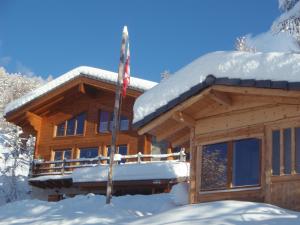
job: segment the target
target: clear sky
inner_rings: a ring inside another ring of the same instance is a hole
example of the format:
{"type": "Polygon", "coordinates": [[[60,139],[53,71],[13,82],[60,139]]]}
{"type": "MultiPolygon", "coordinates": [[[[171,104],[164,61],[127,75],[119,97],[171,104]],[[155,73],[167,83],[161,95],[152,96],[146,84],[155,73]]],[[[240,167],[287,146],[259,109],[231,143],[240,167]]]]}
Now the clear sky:
{"type": "Polygon", "coordinates": [[[222,50],[232,50],[236,37],[250,33],[254,35],[268,30],[274,20],[280,13],[278,9],[278,0],[125,0],[121,1],[113,0],[108,1],[96,0],[0,0],[0,66],[4,66],[9,72],[31,72],[36,75],[45,76],[52,75],[56,77],[80,65],[92,66],[117,72],[119,57],[119,52],[123,25],[127,25],[129,30],[131,50],[131,73],[135,76],[156,81],[160,81],[160,73],[167,69],[173,73],[196,58],[208,52],[222,50]]]}

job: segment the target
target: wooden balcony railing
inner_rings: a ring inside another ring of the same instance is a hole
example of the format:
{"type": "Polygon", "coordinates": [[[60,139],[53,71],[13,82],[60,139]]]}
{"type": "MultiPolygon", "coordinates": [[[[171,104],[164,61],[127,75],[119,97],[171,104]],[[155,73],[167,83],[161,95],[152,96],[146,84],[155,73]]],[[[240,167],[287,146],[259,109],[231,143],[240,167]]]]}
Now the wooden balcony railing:
{"type": "MultiPolygon", "coordinates": [[[[100,156],[93,158],[66,159],[62,160],[53,161],[49,161],[33,160],[31,167],[30,176],[33,177],[51,175],[62,175],[71,174],[74,169],[80,168],[91,167],[102,164],[107,164],[110,158],[106,156],[100,156]]],[[[155,161],[170,160],[186,161],[186,155],[183,150],[177,153],[163,154],[143,154],[140,152],[136,154],[132,155],[125,155],[115,154],[114,162],[119,163],[125,160],[125,164],[130,162],[131,163],[140,163],[144,161],[148,161],[155,160],[155,161]]]]}

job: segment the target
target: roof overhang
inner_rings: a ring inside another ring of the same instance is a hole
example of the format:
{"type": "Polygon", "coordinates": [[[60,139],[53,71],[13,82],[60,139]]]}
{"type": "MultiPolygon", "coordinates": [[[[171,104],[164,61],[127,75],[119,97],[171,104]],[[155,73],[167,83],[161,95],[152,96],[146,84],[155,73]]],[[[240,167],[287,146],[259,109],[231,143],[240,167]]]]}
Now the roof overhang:
{"type": "Polygon", "coordinates": [[[216,116],[216,112],[225,113],[233,110],[244,110],[250,107],[262,107],[266,105],[277,104],[300,104],[300,82],[275,81],[267,80],[248,80],[224,78],[217,78],[212,75],[208,75],[204,82],[197,84],[189,90],[148,116],[133,125],[137,128],[140,135],[147,133],[151,134],[157,137],[158,141],[165,140],[171,142],[173,146],[183,145],[189,142],[190,129],[196,126],[202,119],[212,116],[216,116]],[[253,100],[254,104],[246,104],[243,106],[238,106],[237,103],[243,101],[243,97],[245,101],[253,100]],[[257,98],[257,104],[254,103],[257,98]]]}

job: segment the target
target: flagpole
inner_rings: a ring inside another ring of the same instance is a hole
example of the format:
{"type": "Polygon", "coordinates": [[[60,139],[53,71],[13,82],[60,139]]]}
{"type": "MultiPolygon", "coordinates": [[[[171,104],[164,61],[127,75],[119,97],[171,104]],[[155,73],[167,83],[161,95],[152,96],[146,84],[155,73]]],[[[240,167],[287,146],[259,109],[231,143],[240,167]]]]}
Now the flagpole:
{"type": "Polygon", "coordinates": [[[116,151],[116,146],[117,132],[119,128],[119,119],[118,119],[120,115],[121,91],[122,80],[124,71],[125,55],[126,44],[128,40],[128,31],[126,26],[124,26],[123,31],[122,37],[122,41],[120,55],[120,59],[118,71],[118,78],[117,82],[115,99],[114,110],[114,114],[112,132],[112,139],[110,157],[108,175],[107,187],[106,198],[106,204],[110,204],[112,196],[113,188],[112,178],[113,170],[114,159],[114,155],[116,151]]]}

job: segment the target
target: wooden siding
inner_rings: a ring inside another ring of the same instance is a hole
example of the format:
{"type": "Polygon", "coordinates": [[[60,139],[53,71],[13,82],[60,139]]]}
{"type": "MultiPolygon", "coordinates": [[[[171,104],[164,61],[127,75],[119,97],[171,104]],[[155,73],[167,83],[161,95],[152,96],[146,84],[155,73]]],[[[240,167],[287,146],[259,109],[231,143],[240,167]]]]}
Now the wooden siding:
{"type": "MultiPolygon", "coordinates": [[[[64,149],[72,149],[72,158],[78,158],[80,153],[80,148],[89,147],[97,147],[99,150],[99,154],[107,156],[107,146],[111,144],[111,133],[98,133],[98,127],[100,114],[100,110],[104,110],[109,112],[113,112],[113,108],[115,95],[115,85],[82,77],[71,81],[51,92],[41,97],[22,107],[16,111],[12,112],[7,115],[7,120],[20,126],[25,130],[27,134],[34,134],[36,137],[36,143],[34,157],[46,160],[53,160],[55,150],[64,149]],[[56,137],[56,125],[57,125],[81,113],[86,113],[86,118],[84,126],[84,135],[64,136],[56,137]]],[[[139,135],[130,127],[129,131],[120,131],[118,134],[117,145],[127,145],[128,149],[128,154],[134,154],[140,152],[148,154],[151,153],[151,145],[150,138],[145,135],[139,135]]],[[[128,90],[128,95],[123,99],[121,113],[129,118],[131,124],[133,117],[133,105],[136,98],[143,93],[133,90],[128,90]]]]}

